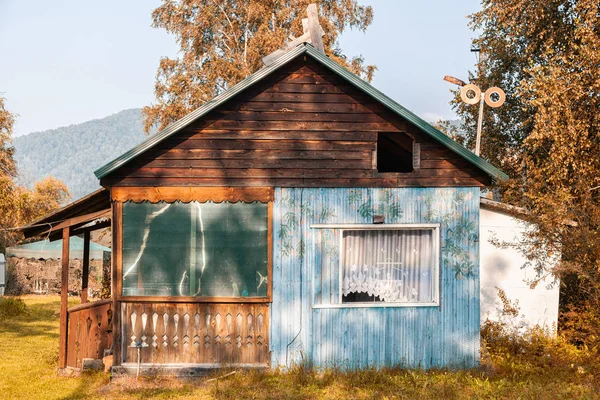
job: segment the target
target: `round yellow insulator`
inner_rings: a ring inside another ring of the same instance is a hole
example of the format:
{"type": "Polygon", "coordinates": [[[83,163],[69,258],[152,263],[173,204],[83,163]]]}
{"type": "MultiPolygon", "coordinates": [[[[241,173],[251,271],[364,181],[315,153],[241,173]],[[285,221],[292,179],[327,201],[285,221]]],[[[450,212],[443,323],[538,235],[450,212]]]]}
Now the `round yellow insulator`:
{"type": "Polygon", "coordinates": [[[484,95],[484,99],[486,104],[491,107],[495,108],[499,107],[504,104],[506,97],[505,92],[501,88],[497,87],[492,87],[487,89],[484,95]],[[494,93],[498,97],[495,101],[491,98],[494,93]]]}
{"type": "Polygon", "coordinates": [[[466,103],[471,105],[476,104],[480,101],[481,97],[481,91],[477,85],[471,84],[467,84],[461,88],[460,94],[462,100],[466,103]],[[474,95],[472,97],[468,97],[468,94],[472,94],[474,95]]]}

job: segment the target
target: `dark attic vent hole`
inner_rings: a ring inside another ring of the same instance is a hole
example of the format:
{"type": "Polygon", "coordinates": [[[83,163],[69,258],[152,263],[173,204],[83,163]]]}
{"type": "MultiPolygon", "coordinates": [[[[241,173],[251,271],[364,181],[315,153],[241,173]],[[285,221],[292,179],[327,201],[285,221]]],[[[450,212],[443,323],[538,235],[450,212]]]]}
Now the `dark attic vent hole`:
{"type": "Polygon", "coordinates": [[[403,133],[393,132],[379,132],[377,140],[377,171],[381,173],[387,173],[391,172],[404,173],[413,172],[413,140],[407,135],[403,133]]]}

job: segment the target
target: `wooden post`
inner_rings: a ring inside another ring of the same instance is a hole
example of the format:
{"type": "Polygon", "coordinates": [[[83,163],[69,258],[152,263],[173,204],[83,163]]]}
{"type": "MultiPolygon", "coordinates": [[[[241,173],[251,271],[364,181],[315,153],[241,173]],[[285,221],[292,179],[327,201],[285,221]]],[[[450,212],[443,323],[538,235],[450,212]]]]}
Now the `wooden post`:
{"type": "Polygon", "coordinates": [[[69,249],[70,227],[63,228],[62,243],[62,257],[61,262],[62,266],[61,273],[61,294],[60,317],[59,355],[59,368],[66,368],[67,364],[67,341],[68,323],[67,319],[68,297],[69,258],[69,249]]]}
{"type": "Polygon", "coordinates": [[[120,277],[122,248],[122,209],[123,203],[114,201],[113,200],[111,226],[112,234],[112,247],[111,251],[112,271],[111,285],[112,309],[113,360],[113,366],[121,366],[123,356],[122,349],[123,341],[121,327],[121,306],[117,296],[121,296],[122,282],[120,277]]]}
{"type": "Polygon", "coordinates": [[[88,282],[89,274],[90,252],[90,241],[91,231],[85,231],[84,234],[83,262],[82,267],[82,276],[81,299],[81,303],[86,303],[88,300],[88,282]]]}

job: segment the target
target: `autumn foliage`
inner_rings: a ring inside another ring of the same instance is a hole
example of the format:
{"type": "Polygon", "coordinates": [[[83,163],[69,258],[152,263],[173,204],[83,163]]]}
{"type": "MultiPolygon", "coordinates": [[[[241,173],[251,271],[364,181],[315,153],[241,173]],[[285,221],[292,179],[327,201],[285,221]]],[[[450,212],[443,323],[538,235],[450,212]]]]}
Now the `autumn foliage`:
{"type": "Polygon", "coordinates": [[[372,23],[373,11],[370,6],[359,6],[356,0],[265,0],[217,0],[213,1],[199,0],[163,0],[162,4],[152,12],[153,27],[162,28],[174,35],[180,48],[180,55],[177,59],[161,58],[155,85],[156,102],[150,106],[144,107],[145,129],[148,133],[152,127],[162,128],[179,119],[262,67],[262,58],[284,45],[290,35],[301,36],[303,31],[301,20],[306,17],[306,9],[309,3],[317,3],[319,7],[319,21],[325,33],[323,40],[326,54],[337,62],[370,81],[376,68],[365,64],[361,55],[349,58],[342,53],[338,41],[339,35],[348,28],[364,30],[372,23]]]}
{"type": "Polygon", "coordinates": [[[20,186],[15,181],[17,174],[17,169],[13,158],[14,152],[12,145],[12,130],[15,119],[15,115],[6,110],[4,103],[5,99],[0,96],[0,236],[0,247],[6,247],[14,244],[22,238],[21,234],[13,228],[27,224],[39,217],[55,210],[66,203],[71,198],[68,189],[64,183],[50,176],[36,182],[32,189],[20,186]]]}
{"type": "MultiPolygon", "coordinates": [[[[536,229],[518,246],[530,256],[540,278],[552,273],[562,280],[560,329],[576,342],[599,346],[598,335],[588,333],[600,331],[600,322],[597,311],[600,307],[600,81],[600,38],[599,5],[597,0],[483,0],[481,11],[471,16],[471,26],[482,34],[473,42],[481,51],[476,73],[470,75],[470,81],[481,87],[500,86],[507,92],[507,101],[503,107],[485,110],[481,155],[510,174],[511,179],[498,185],[496,189],[504,201],[526,208],[536,229]],[[548,269],[549,260],[559,258],[556,268],[548,269]]],[[[457,97],[453,103],[463,122],[461,140],[470,148],[474,143],[477,108],[461,103],[457,97]]]]}

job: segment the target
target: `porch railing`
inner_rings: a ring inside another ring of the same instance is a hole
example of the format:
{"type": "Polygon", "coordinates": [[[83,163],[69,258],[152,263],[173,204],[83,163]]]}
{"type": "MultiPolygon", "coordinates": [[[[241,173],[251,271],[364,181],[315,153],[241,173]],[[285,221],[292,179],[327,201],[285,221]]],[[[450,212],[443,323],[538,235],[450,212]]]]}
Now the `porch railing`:
{"type": "Polygon", "coordinates": [[[112,299],[107,299],[73,306],[67,310],[67,344],[66,348],[67,352],[66,358],[68,367],[77,368],[81,368],[82,364],[82,359],[86,358],[99,359],[103,358],[105,349],[111,349],[113,339],[112,330],[112,299]]]}

